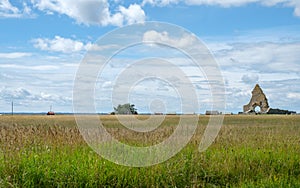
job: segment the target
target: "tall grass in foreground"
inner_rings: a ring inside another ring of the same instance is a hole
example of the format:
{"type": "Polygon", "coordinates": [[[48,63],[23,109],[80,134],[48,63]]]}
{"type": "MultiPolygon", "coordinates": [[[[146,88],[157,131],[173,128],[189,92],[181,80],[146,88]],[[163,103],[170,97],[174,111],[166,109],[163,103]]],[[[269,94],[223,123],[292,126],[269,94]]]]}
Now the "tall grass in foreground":
{"type": "MultiPolygon", "coordinates": [[[[198,131],[189,144],[178,154],[165,163],[145,168],[132,168],[117,165],[100,157],[87,146],[79,132],[72,116],[58,116],[54,117],[36,116],[0,116],[0,187],[300,187],[300,116],[227,116],[221,131],[214,144],[205,152],[199,153],[197,148],[209,117],[199,116],[199,127],[198,131]]],[[[135,145],[144,145],[154,144],[169,136],[175,128],[179,118],[175,116],[169,116],[158,130],[151,133],[134,133],[123,129],[114,116],[104,116],[102,120],[110,133],[124,142],[135,145]]]]}

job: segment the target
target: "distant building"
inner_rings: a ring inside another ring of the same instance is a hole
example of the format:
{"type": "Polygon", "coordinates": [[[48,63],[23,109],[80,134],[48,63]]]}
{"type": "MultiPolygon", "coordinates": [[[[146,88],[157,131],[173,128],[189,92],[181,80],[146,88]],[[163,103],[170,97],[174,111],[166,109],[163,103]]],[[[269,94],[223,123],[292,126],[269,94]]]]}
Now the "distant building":
{"type": "Polygon", "coordinates": [[[52,104],[50,107],[50,111],[48,111],[47,115],[55,115],[55,114],[52,110],[52,104]]]}
{"type": "Polygon", "coordinates": [[[218,111],[206,111],[205,115],[219,115],[222,114],[218,111]]]}
{"type": "Polygon", "coordinates": [[[50,111],[46,114],[49,115],[54,115],[56,114],[52,111],[50,111]]]}

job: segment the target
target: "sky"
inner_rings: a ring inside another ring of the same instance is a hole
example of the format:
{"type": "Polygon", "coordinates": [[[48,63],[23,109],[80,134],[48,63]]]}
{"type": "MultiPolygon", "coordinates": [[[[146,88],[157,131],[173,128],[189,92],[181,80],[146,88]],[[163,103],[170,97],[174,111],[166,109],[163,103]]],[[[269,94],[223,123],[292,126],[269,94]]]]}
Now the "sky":
{"type": "MultiPolygon", "coordinates": [[[[300,112],[300,2],[296,0],[142,0],[138,1],[112,0],[79,0],[75,1],[67,0],[0,0],[0,112],[10,112],[13,100],[15,112],[48,112],[50,105],[55,112],[73,112],[73,92],[74,80],[80,64],[93,44],[101,37],[105,36],[109,33],[128,25],[155,21],[177,25],[192,33],[200,39],[211,52],[219,66],[224,80],[226,92],[226,111],[236,113],[242,111],[244,105],[250,101],[252,90],[256,84],[260,85],[268,99],[270,107],[291,110],[300,112]]],[[[162,80],[152,79],[137,83],[129,97],[129,102],[134,103],[139,112],[157,112],[161,110],[165,112],[180,112],[178,95],[171,84],[162,80]]],[[[114,82],[120,68],[129,65],[123,62],[136,61],[139,56],[134,48],[116,57],[105,71],[104,79],[98,81],[95,90],[96,94],[95,103],[99,112],[113,112],[113,107],[109,100],[114,87],[114,82]]],[[[192,82],[196,91],[200,108],[196,113],[204,113],[209,107],[210,102],[209,86],[201,72],[195,72],[194,67],[180,64],[181,68],[192,82]]],[[[163,41],[183,41],[185,36],[177,36],[176,40],[171,38],[171,33],[165,33],[156,33],[163,41]]],[[[158,68],[162,66],[157,61],[154,65],[158,68]]]]}

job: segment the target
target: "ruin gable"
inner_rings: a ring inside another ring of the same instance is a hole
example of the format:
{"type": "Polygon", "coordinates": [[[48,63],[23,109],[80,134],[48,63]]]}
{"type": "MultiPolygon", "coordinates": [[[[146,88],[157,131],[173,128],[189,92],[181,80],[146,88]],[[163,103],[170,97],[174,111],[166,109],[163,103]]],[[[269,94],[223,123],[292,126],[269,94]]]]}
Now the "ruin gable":
{"type": "Polygon", "coordinates": [[[269,109],[269,106],[268,101],[264,93],[261,88],[257,83],[256,85],[252,92],[252,96],[250,101],[246,106],[245,104],[243,108],[244,112],[244,113],[248,113],[255,112],[255,108],[258,107],[260,107],[260,113],[267,113],[269,109]]]}

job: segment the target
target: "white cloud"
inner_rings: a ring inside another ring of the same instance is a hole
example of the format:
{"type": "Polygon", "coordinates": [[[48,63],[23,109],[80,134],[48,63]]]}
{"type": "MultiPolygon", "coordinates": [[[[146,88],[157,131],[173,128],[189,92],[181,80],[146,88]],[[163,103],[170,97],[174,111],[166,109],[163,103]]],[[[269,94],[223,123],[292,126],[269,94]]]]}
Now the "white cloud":
{"type": "Polygon", "coordinates": [[[195,42],[195,37],[191,35],[183,35],[182,37],[174,38],[176,37],[171,37],[168,32],[159,32],[152,30],[145,32],[143,36],[143,42],[148,43],[146,42],[151,42],[151,43],[155,42],[158,43],[167,44],[175,47],[182,48],[192,46],[195,42]]]}
{"type": "Polygon", "coordinates": [[[289,5],[290,6],[295,7],[294,14],[296,16],[300,17],[300,1],[296,0],[292,0],[288,3],[289,5]]]}
{"type": "Polygon", "coordinates": [[[299,101],[300,97],[300,93],[288,93],[287,96],[287,98],[292,99],[298,99],[299,101]]]}
{"type": "Polygon", "coordinates": [[[133,24],[137,22],[140,23],[140,22],[144,22],[145,18],[145,13],[141,7],[141,6],[136,4],[132,4],[126,9],[125,7],[121,6],[119,8],[121,15],[123,15],[124,20],[128,23],[126,24],[133,24]]]}
{"type": "Polygon", "coordinates": [[[31,53],[15,52],[11,53],[0,53],[0,58],[11,59],[15,59],[19,58],[28,57],[32,55],[31,53]]]}
{"type": "Polygon", "coordinates": [[[75,1],[71,0],[32,0],[32,2],[39,10],[47,12],[48,14],[52,14],[55,12],[60,14],[64,14],[80,23],[88,25],[98,25],[105,26],[110,25],[121,26],[124,24],[130,24],[138,22],[143,22],[145,19],[145,13],[142,9],[140,5],[134,4],[131,5],[127,8],[120,6],[118,11],[114,15],[109,8],[109,4],[107,0],[79,0],[75,1]]]}
{"type": "MultiPolygon", "coordinates": [[[[224,7],[239,6],[252,3],[260,3],[264,4],[265,0],[185,0],[185,3],[191,5],[218,5],[224,7]]],[[[270,2],[267,3],[271,4],[270,2]]],[[[271,0],[266,0],[269,1],[271,0]]]]}
{"type": "Polygon", "coordinates": [[[184,3],[188,5],[209,5],[213,6],[215,5],[219,6],[224,7],[242,6],[247,4],[256,3],[260,4],[264,6],[273,6],[280,5],[289,7],[293,7],[295,8],[294,13],[295,16],[299,16],[300,18],[300,4],[299,0],[143,0],[143,5],[148,4],[150,4],[154,6],[164,6],[172,4],[184,3]]]}
{"type": "Polygon", "coordinates": [[[83,50],[87,50],[91,45],[90,43],[84,44],[83,42],[74,40],[68,38],[64,38],[59,36],[55,36],[54,39],[43,38],[39,38],[32,40],[34,47],[45,51],[61,52],[66,53],[79,52],[83,50]]]}
{"type": "Polygon", "coordinates": [[[20,10],[16,7],[15,7],[12,5],[11,4],[9,1],[10,0],[1,0],[0,3],[0,10],[6,12],[10,12],[14,14],[17,14],[19,11],[20,10]]]}
{"type": "Polygon", "coordinates": [[[43,71],[56,70],[60,68],[58,66],[48,65],[41,65],[35,66],[31,65],[31,66],[18,65],[12,64],[0,64],[0,68],[18,69],[31,70],[39,71],[43,71]]]}
{"type": "Polygon", "coordinates": [[[180,2],[180,0],[144,0],[142,4],[144,5],[147,4],[162,6],[165,6],[171,4],[176,4],[180,2]]]}
{"type": "Polygon", "coordinates": [[[242,80],[245,84],[249,84],[254,85],[257,83],[258,83],[259,79],[259,76],[256,74],[245,74],[247,75],[243,75],[242,80]]]}
{"type": "Polygon", "coordinates": [[[12,5],[9,0],[0,0],[0,18],[14,18],[29,17],[34,15],[31,15],[31,8],[26,5],[28,4],[24,3],[23,4],[23,10],[21,10],[17,7],[12,5]]]}
{"type": "Polygon", "coordinates": [[[0,99],[2,100],[9,101],[13,100],[15,101],[15,105],[21,105],[25,106],[30,105],[34,106],[43,103],[51,103],[49,104],[56,103],[63,103],[63,104],[72,102],[70,97],[64,97],[57,94],[51,93],[47,93],[43,92],[37,93],[28,89],[22,88],[24,87],[20,87],[18,88],[13,89],[5,88],[0,88],[0,99]]]}
{"type": "Polygon", "coordinates": [[[238,67],[243,67],[249,70],[254,70],[258,72],[271,72],[273,73],[278,72],[282,73],[285,72],[289,72],[289,73],[297,71],[300,69],[299,61],[300,57],[300,42],[288,43],[262,42],[255,43],[240,43],[230,44],[233,48],[227,48],[223,50],[215,51],[215,56],[220,63],[224,68],[233,66],[238,67]]]}

